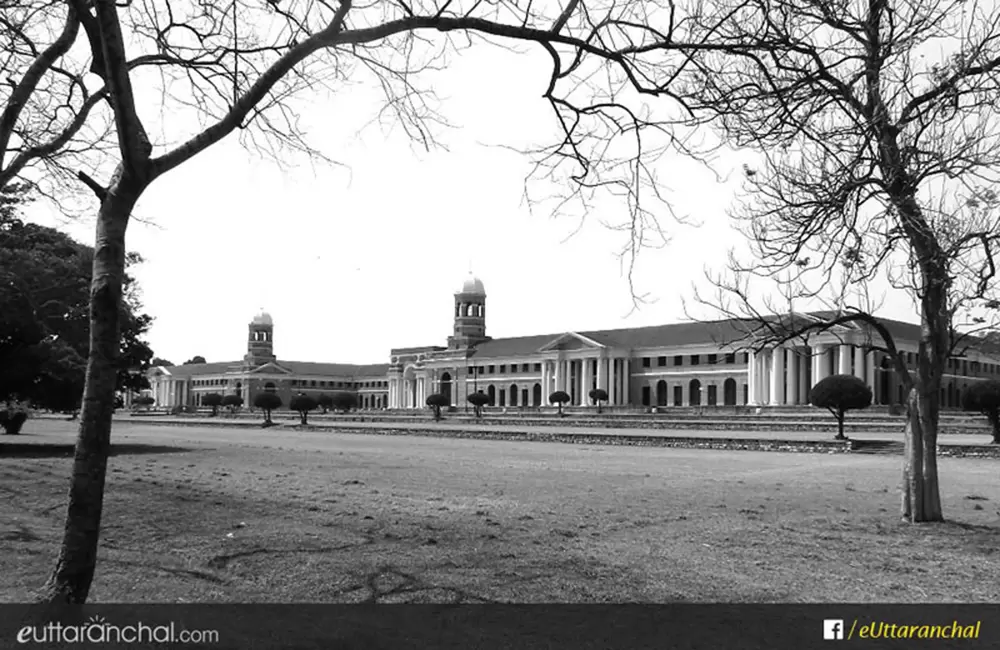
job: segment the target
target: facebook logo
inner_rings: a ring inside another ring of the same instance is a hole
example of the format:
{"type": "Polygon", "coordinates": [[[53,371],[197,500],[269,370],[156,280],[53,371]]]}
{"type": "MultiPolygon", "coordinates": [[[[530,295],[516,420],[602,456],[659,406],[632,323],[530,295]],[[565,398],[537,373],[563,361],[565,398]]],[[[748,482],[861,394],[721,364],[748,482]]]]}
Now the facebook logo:
{"type": "Polygon", "coordinates": [[[825,619],[823,623],[823,636],[824,640],[842,640],[844,633],[844,623],[842,619],[825,619]]]}

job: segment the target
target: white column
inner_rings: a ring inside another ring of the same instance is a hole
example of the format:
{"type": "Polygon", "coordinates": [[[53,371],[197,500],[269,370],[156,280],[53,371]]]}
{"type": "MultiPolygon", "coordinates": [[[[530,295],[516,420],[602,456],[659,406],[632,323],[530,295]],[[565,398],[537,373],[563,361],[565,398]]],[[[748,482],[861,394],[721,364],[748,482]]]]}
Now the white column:
{"type": "Polygon", "coordinates": [[[614,358],[609,360],[609,366],[611,369],[611,389],[612,393],[610,397],[610,404],[616,406],[621,403],[621,373],[618,369],[618,359],[614,358]]]}
{"type": "Polygon", "coordinates": [[[541,366],[542,368],[542,377],[541,381],[542,391],[542,400],[543,406],[546,402],[549,394],[549,364],[547,360],[542,362],[541,366]]]}
{"type": "Polygon", "coordinates": [[[757,385],[757,355],[755,351],[748,351],[747,372],[748,396],[748,404],[755,405],[759,403],[756,392],[757,385]]]}
{"type": "Polygon", "coordinates": [[[838,360],[838,374],[842,374],[851,375],[851,346],[844,344],[839,345],[838,360]]]}
{"type": "Polygon", "coordinates": [[[616,383],[616,376],[615,372],[616,366],[616,362],[615,358],[611,357],[606,359],[607,365],[607,379],[608,405],[611,406],[615,405],[616,383]]]}
{"type": "Polygon", "coordinates": [[[780,405],[784,403],[784,348],[777,347],[772,350],[769,405],[780,405]]]}
{"type": "Polygon", "coordinates": [[[813,351],[814,370],[812,384],[815,385],[827,376],[827,358],[826,358],[828,347],[827,345],[813,345],[813,351]]]}
{"type": "Polygon", "coordinates": [[[877,395],[878,396],[875,385],[875,377],[876,355],[874,352],[870,351],[865,355],[866,359],[866,382],[873,392],[873,405],[878,403],[877,395]]]}
{"type": "Polygon", "coordinates": [[[599,358],[597,364],[597,381],[598,387],[607,391],[607,358],[599,358]]]}
{"type": "Polygon", "coordinates": [[[799,402],[799,357],[797,349],[792,348],[788,350],[787,383],[787,390],[785,404],[790,405],[797,405],[799,402]]]}
{"type": "Polygon", "coordinates": [[[854,376],[865,381],[866,375],[865,366],[866,358],[865,349],[860,346],[854,347],[854,376]]]}
{"type": "Polygon", "coordinates": [[[632,377],[629,373],[632,371],[632,362],[627,358],[624,359],[622,359],[622,404],[628,405],[631,401],[632,377]]]}
{"type": "Polygon", "coordinates": [[[562,365],[563,361],[559,360],[554,361],[555,367],[555,385],[553,391],[558,391],[563,390],[562,385],[563,372],[562,365]]]}
{"type": "Polygon", "coordinates": [[[592,403],[589,396],[592,381],[591,376],[591,359],[586,358],[581,361],[582,369],[582,403],[589,406],[592,403]]]}

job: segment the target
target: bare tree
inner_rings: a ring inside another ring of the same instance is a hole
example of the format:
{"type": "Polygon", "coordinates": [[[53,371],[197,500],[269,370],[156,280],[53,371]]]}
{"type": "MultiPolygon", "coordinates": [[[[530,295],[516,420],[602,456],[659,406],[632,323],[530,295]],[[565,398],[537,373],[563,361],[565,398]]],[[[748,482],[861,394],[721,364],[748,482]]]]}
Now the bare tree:
{"type": "Polygon", "coordinates": [[[888,353],[908,397],[901,516],[912,522],[942,521],[936,455],[941,383],[949,357],[973,342],[975,330],[994,324],[997,305],[994,256],[1000,236],[1000,207],[995,189],[1000,161],[1000,9],[996,3],[959,0],[792,0],[776,4],[765,0],[717,0],[714,12],[734,17],[721,27],[706,17],[698,20],[721,42],[767,45],[768,52],[698,53],[682,94],[695,123],[713,125],[730,146],[755,151],[761,166],[745,166],[745,190],[733,213],[749,243],[749,255],[732,255],[729,271],[708,274],[718,293],[697,298],[742,321],[754,349],[846,326],[859,327],[874,339],[874,347],[888,353]],[[889,331],[876,318],[866,289],[887,278],[893,287],[911,294],[920,318],[919,354],[914,368],[908,368],[889,331]],[[758,298],[761,280],[777,280],[787,302],[810,303],[823,298],[834,304],[822,318],[804,318],[758,298]]]}
{"type": "Polygon", "coordinates": [[[654,216],[655,177],[649,166],[671,146],[685,147],[671,132],[671,120],[654,122],[642,98],[670,94],[669,85],[687,63],[685,52],[712,48],[712,28],[688,38],[687,18],[673,7],[607,0],[567,0],[566,4],[437,0],[402,0],[354,5],[351,0],[234,0],[218,3],[189,0],[40,0],[15,3],[0,25],[14,55],[3,63],[11,84],[0,89],[5,108],[0,129],[0,184],[48,171],[51,163],[62,177],[71,171],[98,199],[90,322],[91,344],[63,543],[55,570],[46,585],[45,600],[84,603],[95,571],[111,425],[118,332],[117,305],[121,299],[126,229],[135,206],[154,181],[225,138],[237,133],[244,143],[277,159],[291,150],[322,158],[298,127],[290,96],[322,87],[333,92],[349,84],[369,83],[384,92],[384,112],[397,120],[414,140],[431,147],[442,119],[425,73],[446,65],[450,57],[474,44],[523,44],[546,51],[551,62],[547,84],[538,90],[551,107],[558,135],[551,145],[536,150],[539,175],[569,180],[568,198],[586,205],[597,191],[624,196],[623,225],[633,233],[629,251],[642,245],[642,232],[660,228],[654,216]],[[155,142],[135,96],[152,88],[162,92],[161,130],[172,139],[155,142]],[[171,125],[171,118],[194,115],[203,128],[187,135],[171,125]],[[104,157],[94,145],[113,143],[104,157]],[[108,139],[97,126],[104,123],[112,126],[108,139]]]}

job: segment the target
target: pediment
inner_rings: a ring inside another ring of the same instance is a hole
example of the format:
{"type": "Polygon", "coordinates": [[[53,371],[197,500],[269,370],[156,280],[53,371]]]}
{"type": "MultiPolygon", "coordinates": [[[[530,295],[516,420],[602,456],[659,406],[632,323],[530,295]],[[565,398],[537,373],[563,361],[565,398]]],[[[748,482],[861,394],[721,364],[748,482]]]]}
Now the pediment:
{"type": "Polygon", "coordinates": [[[281,366],[275,362],[269,362],[251,371],[251,374],[292,374],[291,371],[281,366]]]}
{"type": "Polygon", "coordinates": [[[568,332],[557,337],[540,348],[538,352],[557,351],[590,350],[598,350],[604,348],[605,346],[587,337],[575,332],[568,332]]]}

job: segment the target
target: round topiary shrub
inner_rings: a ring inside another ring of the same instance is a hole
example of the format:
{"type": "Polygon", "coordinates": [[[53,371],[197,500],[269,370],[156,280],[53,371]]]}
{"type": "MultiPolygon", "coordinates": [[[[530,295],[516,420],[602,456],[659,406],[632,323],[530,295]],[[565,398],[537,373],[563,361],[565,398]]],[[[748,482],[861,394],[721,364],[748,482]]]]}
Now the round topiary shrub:
{"type": "Polygon", "coordinates": [[[263,392],[256,395],[253,402],[254,406],[263,410],[265,415],[264,426],[269,426],[273,423],[271,419],[271,414],[272,410],[282,407],[282,401],[280,396],[274,393],[268,392],[263,392]]]}
{"type": "Polygon", "coordinates": [[[430,395],[426,399],[426,404],[434,409],[435,420],[438,421],[441,419],[441,408],[450,406],[450,398],[440,393],[435,393],[430,395]]]}
{"type": "Polygon", "coordinates": [[[474,406],[475,415],[479,419],[482,415],[482,407],[489,403],[489,396],[481,391],[478,391],[467,396],[467,401],[474,406]]]}
{"type": "Polygon", "coordinates": [[[593,402],[597,404],[598,408],[598,414],[602,413],[602,402],[606,402],[609,397],[607,391],[603,389],[597,388],[589,391],[589,396],[593,402]]]}
{"type": "Polygon", "coordinates": [[[838,422],[838,432],[836,439],[846,439],[843,430],[844,419],[846,411],[863,409],[869,407],[872,402],[872,390],[864,381],[852,375],[832,375],[818,382],[812,389],[810,393],[810,402],[815,406],[829,409],[838,422]]]}
{"type": "Polygon", "coordinates": [[[563,404],[567,403],[571,401],[571,397],[566,391],[554,391],[549,397],[549,402],[554,403],[558,405],[558,413],[560,417],[564,417],[563,408],[563,404]]]}
{"type": "Polygon", "coordinates": [[[318,408],[318,402],[316,398],[300,393],[291,399],[289,406],[291,410],[296,411],[300,414],[300,421],[302,425],[307,425],[307,412],[318,408]]]}

